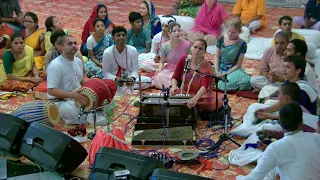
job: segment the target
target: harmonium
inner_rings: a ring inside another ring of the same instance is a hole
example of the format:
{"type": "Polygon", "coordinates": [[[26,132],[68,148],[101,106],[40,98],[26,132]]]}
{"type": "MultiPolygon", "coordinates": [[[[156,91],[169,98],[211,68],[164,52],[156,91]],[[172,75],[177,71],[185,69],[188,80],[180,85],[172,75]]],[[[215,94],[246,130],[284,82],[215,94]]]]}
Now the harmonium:
{"type": "Polygon", "coordinates": [[[197,111],[196,107],[189,109],[187,106],[187,101],[192,97],[188,95],[182,95],[182,94],[173,96],[165,97],[161,94],[150,94],[148,95],[142,95],[140,103],[140,109],[135,128],[132,141],[133,146],[134,145],[191,145],[197,142],[196,141],[197,111]]]}

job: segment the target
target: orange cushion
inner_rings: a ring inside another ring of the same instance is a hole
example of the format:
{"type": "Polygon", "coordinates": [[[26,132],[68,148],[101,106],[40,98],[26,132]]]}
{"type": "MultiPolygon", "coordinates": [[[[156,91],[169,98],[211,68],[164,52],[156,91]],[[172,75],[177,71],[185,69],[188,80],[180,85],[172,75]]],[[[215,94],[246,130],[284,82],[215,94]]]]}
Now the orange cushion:
{"type": "Polygon", "coordinates": [[[47,81],[44,81],[40,83],[35,89],[35,98],[42,99],[48,99],[47,96],[47,81]]]}

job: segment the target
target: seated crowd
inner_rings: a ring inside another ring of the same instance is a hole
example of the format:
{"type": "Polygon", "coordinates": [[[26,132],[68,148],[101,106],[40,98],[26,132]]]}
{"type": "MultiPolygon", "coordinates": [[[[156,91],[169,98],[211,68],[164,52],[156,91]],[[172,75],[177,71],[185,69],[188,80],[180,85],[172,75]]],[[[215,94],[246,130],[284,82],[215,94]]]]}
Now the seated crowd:
{"type": "Polygon", "coordinates": [[[251,104],[243,118],[243,123],[231,131],[232,134],[248,138],[240,148],[230,152],[229,161],[233,164],[242,166],[258,160],[256,168],[246,177],[237,177],[237,179],[253,179],[274,178],[278,173],[282,179],[320,179],[320,161],[318,156],[320,149],[320,134],[306,132],[317,132],[318,115],[319,87],[314,70],[306,59],[308,47],[303,36],[292,31],[292,24],[295,23],[305,29],[320,30],[320,0],[309,0],[306,6],[304,17],[294,17],[284,16],[279,19],[280,31],[275,34],[270,48],[266,50],[259,66],[259,75],[251,76],[244,71],[242,65],[247,48],[247,44],[239,35],[245,25],[253,34],[266,25],[266,7],[265,0],[237,0],[232,12],[234,19],[227,21],[228,16],[222,5],[215,0],[204,0],[196,7],[181,8],[175,12],[188,12],[195,15],[195,25],[191,31],[184,31],[173,15],[165,15],[159,18],[155,13],[155,7],[152,2],[145,0],[141,2],[139,12],[130,12],[127,18],[132,28],[127,30],[109,19],[107,7],[101,3],[95,6],[90,17],[84,25],[79,50],[75,39],[68,30],[63,28],[57,16],[49,16],[45,21],[45,29],[40,29],[38,16],[32,12],[22,13],[18,0],[11,3],[0,1],[0,60],[0,91],[19,91],[26,92],[32,90],[42,82],[47,82],[47,98],[55,103],[65,124],[80,124],[88,122],[85,115],[79,116],[82,108],[77,106],[75,102],[85,105],[89,101],[78,91],[89,78],[107,79],[117,84],[117,91],[127,93],[126,89],[134,90],[139,88],[137,84],[141,81],[142,89],[153,87],[160,89],[170,88],[170,95],[187,94],[191,97],[187,102],[188,108],[197,107],[201,113],[209,113],[222,107],[222,101],[215,102],[216,96],[212,89],[232,91],[246,91],[259,94],[259,103],[251,104]],[[211,63],[204,58],[209,45],[216,45],[215,59],[211,63]],[[216,84],[209,75],[229,80],[225,83],[221,80],[216,84]],[[139,78],[139,71],[155,72],[139,78]],[[264,139],[277,138],[277,142],[267,143],[264,139]]]}

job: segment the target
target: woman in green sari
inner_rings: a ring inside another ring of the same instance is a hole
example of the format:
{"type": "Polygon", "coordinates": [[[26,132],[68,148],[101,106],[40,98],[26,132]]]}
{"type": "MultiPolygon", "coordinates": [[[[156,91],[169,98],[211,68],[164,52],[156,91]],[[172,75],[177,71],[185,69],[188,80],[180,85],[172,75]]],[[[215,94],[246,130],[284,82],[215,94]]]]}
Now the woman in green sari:
{"type": "Polygon", "coordinates": [[[25,92],[39,84],[43,79],[39,77],[39,72],[35,64],[34,59],[34,53],[33,49],[29,46],[25,45],[24,36],[20,33],[14,33],[11,37],[11,49],[4,52],[2,57],[3,63],[0,67],[0,90],[7,91],[20,91],[25,92]]]}
{"type": "Polygon", "coordinates": [[[223,78],[227,75],[228,82],[227,82],[225,87],[224,81],[219,81],[218,85],[218,89],[223,90],[227,89],[228,91],[233,90],[250,90],[251,88],[250,81],[250,77],[241,67],[244,56],[246,52],[247,48],[246,42],[239,37],[239,33],[241,32],[242,24],[240,19],[236,18],[228,24],[228,35],[223,35],[218,39],[217,43],[217,47],[215,59],[215,70],[216,76],[223,78]]]}

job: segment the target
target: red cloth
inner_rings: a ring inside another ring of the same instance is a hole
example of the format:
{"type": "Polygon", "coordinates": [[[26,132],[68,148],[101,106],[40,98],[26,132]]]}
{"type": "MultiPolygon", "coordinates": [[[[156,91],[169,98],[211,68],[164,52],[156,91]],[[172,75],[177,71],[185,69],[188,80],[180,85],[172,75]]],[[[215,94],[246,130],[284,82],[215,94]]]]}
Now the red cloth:
{"type": "Polygon", "coordinates": [[[114,130],[113,130],[107,134],[101,130],[99,130],[92,141],[91,146],[89,152],[89,162],[91,166],[95,163],[94,162],[95,156],[98,151],[100,147],[105,147],[114,148],[126,151],[128,151],[130,150],[127,144],[125,144],[121,142],[109,135],[110,134],[111,134],[116,137],[122,141],[125,141],[124,135],[120,129],[116,129],[114,130]]]}
{"type": "Polygon", "coordinates": [[[252,90],[248,91],[240,91],[236,92],[236,95],[242,97],[249,98],[250,99],[254,99],[258,100],[258,93],[254,94],[252,91],[252,90]]]}
{"type": "Polygon", "coordinates": [[[41,82],[38,86],[35,87],[35,98],[40,99],[48,99],[47,96],[47,81],[45,81],[41,82]]]}

